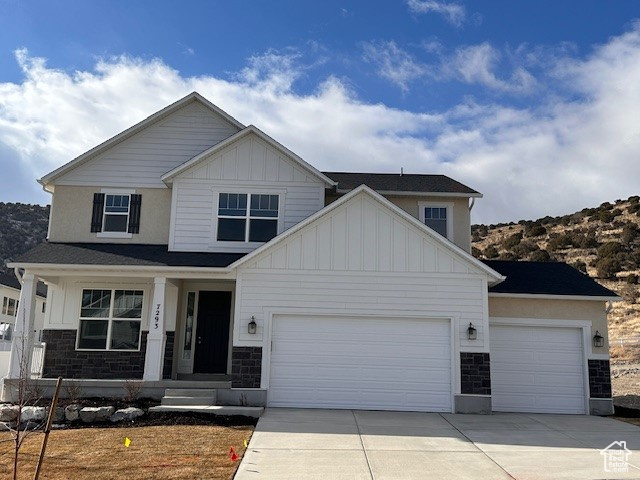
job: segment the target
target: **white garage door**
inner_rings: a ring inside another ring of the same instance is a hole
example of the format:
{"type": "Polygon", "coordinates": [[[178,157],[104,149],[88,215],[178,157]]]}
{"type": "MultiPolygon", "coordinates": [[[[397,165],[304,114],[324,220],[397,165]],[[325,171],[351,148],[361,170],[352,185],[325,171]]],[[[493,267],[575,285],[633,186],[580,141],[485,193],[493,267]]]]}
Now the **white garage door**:
{"type": "Polygon", "coordinates": [[[492,402],[494,411],[515,412],[564,413],[584,414],[585,409],[584,362],[581,329],[575,328],[491,325],[490,330],[490,347],[492,402]]]}
{"type": "Polygon", "coordinates": [[[270,364],[270,383],[268,393],[268,405],[273,406],[320,408],[346,408],[450,412],[452,408],[450,322],[446,320],[387,319],[323,316],[274,316],[272,331],[272,348],[270,364]]]}

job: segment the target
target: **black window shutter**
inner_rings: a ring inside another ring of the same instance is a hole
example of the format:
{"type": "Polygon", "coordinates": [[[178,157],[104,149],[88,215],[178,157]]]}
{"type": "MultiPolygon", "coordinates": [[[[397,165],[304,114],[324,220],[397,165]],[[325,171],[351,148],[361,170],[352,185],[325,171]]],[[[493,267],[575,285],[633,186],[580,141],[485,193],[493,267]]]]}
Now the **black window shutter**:
{"type": "Polygon", "coordinates": [[[102,231],[103,213],[104,207],[105,193],[94,193],[93,204],[92,218],[91,225],[91,232],[98,232],[102,231]]]}
{"type": "Polygon", "coordinates": [[[132,194],[130,200],[130,213],[129,218],[128,233],[137,234],[139,233],[140,225],[141,199],[141,194],[132,194]]]}

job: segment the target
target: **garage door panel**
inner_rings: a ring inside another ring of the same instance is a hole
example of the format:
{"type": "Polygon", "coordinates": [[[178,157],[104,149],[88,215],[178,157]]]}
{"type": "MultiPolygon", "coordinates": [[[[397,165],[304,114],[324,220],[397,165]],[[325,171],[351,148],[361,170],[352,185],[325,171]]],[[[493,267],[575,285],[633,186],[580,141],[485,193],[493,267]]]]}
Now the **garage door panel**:
{"type": "Polygon", "coordinates": [[[334,317],[302,317],[282,316],[274,318],[272,330],[272,346],[268,401],[269,405],[326,408],[361,408],[399,410],[451,411],[451,369],[450,324],[448,320],[422,320],[334,317]]]}
{"type": "Polygon", "coordinates": [[[493,408],[497,411],[526,412],[585,413],[584,362],[582,346],[582,331],[577,328],[516,326],[512,325],[491,325],[491,363],[492,397],[493,408]]]}

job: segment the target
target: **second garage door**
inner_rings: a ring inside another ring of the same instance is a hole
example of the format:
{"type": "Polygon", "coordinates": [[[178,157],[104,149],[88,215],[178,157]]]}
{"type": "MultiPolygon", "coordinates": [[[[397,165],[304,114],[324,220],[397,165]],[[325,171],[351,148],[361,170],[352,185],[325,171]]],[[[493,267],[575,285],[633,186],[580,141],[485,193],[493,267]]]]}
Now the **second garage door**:
{"type": "Polygon", "coordinates": [[[490,325],[490,349],[492,398],[493,410],[511,412],[569,413],[578,414],[585,414],[585,379],[582,330],[578,328],[500,325],[490,325]]]}
{"type": "Polygon", "coordinates": [[[275,406],[318,408],[341,408],[449,412],[452,408],[451,379],[451,355],[450,322],[446,320],[398,319],[322,316],[277,316],[273,319],[268,405],[275,406]]]}

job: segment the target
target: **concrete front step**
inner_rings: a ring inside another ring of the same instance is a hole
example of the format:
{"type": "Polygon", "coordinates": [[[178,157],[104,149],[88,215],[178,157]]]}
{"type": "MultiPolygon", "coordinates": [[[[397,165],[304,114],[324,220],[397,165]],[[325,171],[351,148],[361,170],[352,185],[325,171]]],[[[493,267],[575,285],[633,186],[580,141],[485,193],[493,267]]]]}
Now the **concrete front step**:
{"type": "Polygon", "coordinates": [[[164,396],[161,401],[161,405],[166,406],[181,406],[204,405],[215,405],[216,401],[216,396],[209,397],[197,396],[199,397],[181,396],[164,396]]]}
{"type": "Polygon", "coordinates": [[[181,412],[206,413],[214,415],[233,416],[244,416],[256,418],[260,417],[264,411],[263,407],[224,406],[210,405],[170,406],[166,405],[159,405],[161,406],[150,407],[148,412],[181,412]]]}
{"type": "Polygon", "coordinates": [[[167,388],[165,391],[165,396],[168,397],[216,397],[216,389],[210,388],[205,389],[203,388],[191,388],[187,389],[181,388],[167,388]]]}

